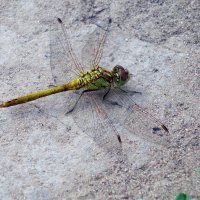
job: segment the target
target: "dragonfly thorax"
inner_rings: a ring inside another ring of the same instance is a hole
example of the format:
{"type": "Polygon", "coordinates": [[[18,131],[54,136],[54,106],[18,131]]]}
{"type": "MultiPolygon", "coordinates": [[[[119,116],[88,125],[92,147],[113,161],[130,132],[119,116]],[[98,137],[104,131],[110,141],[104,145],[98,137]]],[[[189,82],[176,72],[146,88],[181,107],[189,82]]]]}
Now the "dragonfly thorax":
{"type": "Polygon", "coordinates": [[[126,84],[130,78],[130,74],[128,70],[119,65],[117,65],[113,68],[112,72],[113,76],[113,81],[115,85],[115,87],[120,87],[126,84]]]}

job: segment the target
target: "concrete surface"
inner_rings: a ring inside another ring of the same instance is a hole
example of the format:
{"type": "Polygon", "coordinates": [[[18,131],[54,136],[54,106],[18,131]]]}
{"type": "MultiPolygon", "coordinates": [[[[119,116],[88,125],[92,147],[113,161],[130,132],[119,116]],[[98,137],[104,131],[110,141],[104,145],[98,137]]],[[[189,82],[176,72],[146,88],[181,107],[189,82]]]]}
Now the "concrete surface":
{"type": "MultiPolygon", "coordinates": [[[[64,115],[73,99],[73,95],[69,92],[55,95],[30,103],[0,110],[0,199],[26,199],[30,200],[51,199],[173,199],[177,192],[182,191],[200,199],[200,181],[197,175],[197,171],[200,167],[200,147],[199,143],[200,125],[200,18],[200,2],[196,0],[188,0],[166,1],[162,0],[136,1],[125,1],[119,0],[111,2],[90,0],[82,1],[75,0],[67,1],[35,1],[29,0],[9,1],[1,0],[0,11],[0,93],[1,101],[5,101],[27,93],[43,89],[54,83],[52,74],[63,70],[66,63],[63,59],[51,70],[53,56],[51,48],[53,34],[57,29],[55,17],[61,17],[70,30],[70,38],[77,54],[80,58],[87,53],[82,50],[88,38],[98,25],[110,17],[114,20],[104,50],[104,54],[101,62],[102,66],[112,66],[119,64],[129,69],[133,76],[128,85],[143,94],[133,96],[135,101],[165,123],[170,131],[166,139],[164,134],[164,144],[157,135],[148,138],[148,133],[140,129],[140,124],[134,131],[126,130],[121,126],[114,124],[121,136],[122,142],[120,154],[109,153],[103,143],[98,144],[92,136],[83,131],[93,132],[97,130],[87,130],[92,121],[87,121],[87,113],[83,116],[79,110],[73,115],[64,115]],[[83,123],[78,123],[82,116],[83,123]]],[[[115,149],[116,137],[112,141],[108,141],[108,146],[115,149]]],[[[108,112],[111,117],[115,115],[117,108],[113,108],[108,112]]],[[[109,127],[102,133],[113,134],[113,128],[109,127]]],[[[101,127],[96,119],[97,128],[101,127]]],[[[66,82],[69,77],[66,73],[66,82]]]]}

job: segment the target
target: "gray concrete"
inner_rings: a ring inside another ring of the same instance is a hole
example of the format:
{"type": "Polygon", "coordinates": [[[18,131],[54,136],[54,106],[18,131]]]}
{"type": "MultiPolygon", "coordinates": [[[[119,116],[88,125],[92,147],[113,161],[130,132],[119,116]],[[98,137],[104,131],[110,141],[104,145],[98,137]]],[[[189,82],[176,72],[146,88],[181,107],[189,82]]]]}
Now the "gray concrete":
{"type": "MultiPolygon", "coordinates": [[[[51,69],[52,53],[51,46],[53,33],[58,29],[55,17],[61,17],[70,30],[70,37],[74,48],[80,58],[86,53],[82,50],[88,38],[96,28],[96,24],[104,22],[110,16],[113,22],[104,50],[104,54],[101,62],[102,66],[112,66],[119,64],[129,69],[133,75],[129,83],[129,87],[142,92],[142,95],[137,95],[133,97],[137,103],[163,121],[168,126],[170,133],[159,140],[159,136],[151,137],[140,129],[140,125],[131,132],[116,124],[117,129],[122,139],[120,154],[109,153],[103,144],[99,145],[91,135],[83,131],[91,124],[85,115],[86,123],[76,123],[79,119],[65,113],[72,102],[73,95],[69,92],[55,95],[30,103],[0,110],[0,199],[26,199],[30,200],[49,199],[123,199],[173,199],[177,191],[183,191],[200,199],[200,181],[196,173],[200,165],[200,148],[199,144],[200,116],[200,19],[200,4],[199,0],[155,1],[126,1],[118,0],[111,3],[104,1],[80,1],[76,0],[66,1],[33,1],[29,0],[11,1],[1,0],[0,11],[0,100],[5,101],[27,93],[47,88],[53,81],[51,69]]],[[[62,70],[69,63],[59,60],[57,71],[62,70]]],[[[109,148],[118,144],[113,137],[113,143],[109,140],[109,148]]],[[[108,111],[110,116],[114,116],[115,110],[119,108],[114,108],[108,111]]],[[[114,132],[110,127],[106,134],[114,132]]],[[[66,82],[69,77],[66,73],[66,82]]]]}

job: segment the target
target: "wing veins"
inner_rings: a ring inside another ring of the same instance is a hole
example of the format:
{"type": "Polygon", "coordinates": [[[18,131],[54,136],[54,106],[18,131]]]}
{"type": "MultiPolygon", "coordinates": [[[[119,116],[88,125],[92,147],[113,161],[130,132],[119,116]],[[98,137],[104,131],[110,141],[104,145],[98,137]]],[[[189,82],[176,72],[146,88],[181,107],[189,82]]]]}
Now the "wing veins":
{"type": "MultiPolygon", "coordinates": [[[[66,47],[64,43],[62,43],[61,39],[59,37],[57,38],[60,44],[63,48],[67,56],[69,53],[70,52],[68,52],[66,47]]],[[[71,68],[71,71],[77,76],[79,76],[79,72],[81,72],[79,70],[77,71],[76,72],[77,68],[76,69],[76,70],[73,68],[71,68]]],[[[73,59],[72,58],[72,60],[73,60],[73,59]]],[[[74,64],[75,64],[75,63],[74,62],[74,64]]]]}
{"type": "Polygon", "coordinates": [[[100,108],[98,104],[95,100],[94,97],[91,97],[94,105],[95,105],[96,109],[96,112],[100,115],[98,116],[102,116],[105,122],[106,123],[112,128],[117,138],[118,138],[119,135],[118,132],[112,122],[107,114],[103,108],[103,107],[100,108]]]}
{"type": "Polygon", "coordinates": [[[73,50],[71,43],[69,39],[69,36],[65,27],[65,26],[60,18],[58,18],[58,22],[62,25],[61,26],[63,33],[66,43],[67,47],[65,48],[68,49],[70,55],[76,67],[79,71],[84,71],[82,66],[78,60],[78,59],[76,55],[73,50]]]}
{"type": "Polygon", "coordinates": [[[106,40],[108,34],[109,28],[111,25],[111,19],[110,19],[105,31],[102,37],[98,43],[97,49],[95,55],[94,61],[93,62],[93,66],[98,66],[102,56],[103,52],[103,47],[106,40]]]}
{"type": "MultiPolygon", "coordinates": [[[[159,125],[162,129],[168,133],[169,132],[167,127],[158,119],[148,112],[146,111],[135,102],[129,95],[124,93],[124,97],[125,95],[126,97],[131,103],[127,109],[129,109],[129,108],[134,111],[134,108],[141,113],[143,113],[145,115],[155,123],[158,125],[159,123],[159,125]]],[[[114,91],[116,94],[121,100],[122,103],[123,101],[123,100],[121,96],[116,93],[122,92],[121,91],[120,92],[118,88],[117,92],[115,91],[114,91]]]]}

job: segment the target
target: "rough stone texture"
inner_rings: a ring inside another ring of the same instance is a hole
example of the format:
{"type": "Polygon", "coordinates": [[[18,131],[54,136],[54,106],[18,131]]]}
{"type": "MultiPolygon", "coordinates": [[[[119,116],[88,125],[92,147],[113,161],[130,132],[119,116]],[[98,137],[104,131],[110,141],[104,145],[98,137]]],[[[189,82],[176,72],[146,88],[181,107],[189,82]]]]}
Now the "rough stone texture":
{"type": "Polygon", "coordinates": [[[67,93],[58,94],[30,103],[0,110],[0,199],[27,199],[31,200],[48,199],[121,199],[173,199],[177,191],[183,191],[195,197],[200,199],[200,181],[196,174],[200,166],[200,146],[199,142],[200,126],[200,0],[178,0],[174,1],[154,0],[129,1],[118,0],[113,2],[89,0],[80,1],[76,0],[66,1],[61,0],[39,1],[24,0],[14,1],[1,0],[0,11],[0,77],[1,81],[0,92],[1,101],[9,100],[17,96],[48,87],[53,81],[50,64],[51,56],[51,33],[55,25],[55,17],[61,17],[69,28],[73,46],[80,57],[84,42],[95,27],[110,16],[113,22],[105,48],[101,64],[105,66],[112,66],[120,64],[128,68],[133,75],[131,82],[134,89],[142,92],[142,94],[134,97],[136,102],[149,110],[168,125],[170,131],[169,136],[170,142],[165,146],[139,139],[131,132],[122,132],[123,159],[113,158],[99,146],[79,128],[70,115],[65,117],[64,113],[67,108],[67,103],[71,100],[67,93]]]}

